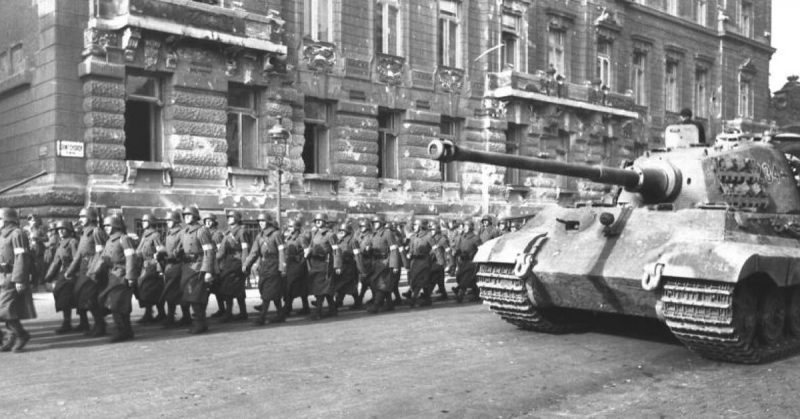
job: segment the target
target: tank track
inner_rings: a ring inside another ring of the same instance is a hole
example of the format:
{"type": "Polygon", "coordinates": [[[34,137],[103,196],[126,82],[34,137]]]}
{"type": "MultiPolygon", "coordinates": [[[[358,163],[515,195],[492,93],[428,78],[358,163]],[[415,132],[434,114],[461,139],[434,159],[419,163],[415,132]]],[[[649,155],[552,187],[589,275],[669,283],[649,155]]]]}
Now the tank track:
{"type": "Polygon", "coordinates": [[[734,317],[734,308],[736,284],[714,283],[686,280],[665,279],[662,295],[660,299],[661,310],[667,325],[675,336],[690,349],[707,358],[721,361],[752,364],[772,361],[796,353],[800,348],[800,338],[784,333],[782,340],[770,345],[764,345],[752,332],[748,335],[734,317]]]}
{"type": "Polygon", "coordinates": [[[514,264],[492,264],[480,263],[477,274],[477,282],[480,292],[480,296],[484,303],[504,320],[522,329],[553,334],[570,332],[582,328],[584,324],[570,319],[569,315],[560,311],[556,308],[543,310],[535,307],[529,298],[525,282],[514,274],[514,264]]]}

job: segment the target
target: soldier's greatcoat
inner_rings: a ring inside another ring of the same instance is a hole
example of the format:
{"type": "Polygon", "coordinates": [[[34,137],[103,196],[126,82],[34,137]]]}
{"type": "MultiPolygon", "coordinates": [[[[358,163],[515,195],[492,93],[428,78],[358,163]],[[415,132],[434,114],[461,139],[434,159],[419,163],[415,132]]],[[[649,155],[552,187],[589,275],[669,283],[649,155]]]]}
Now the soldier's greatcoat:
{"type": "Polygon", "coordinates": [[[36,312],[33,303],[30,284],[30,259],[27,254],[29,248],[27,236],[22,229],[15,225],[8,225],[0,230],[0,320],[31,319],[36,317],[36,312]],[[23,284],[27,287],[21,292],[16,291],[16,284],[23,284]]]}
{"type": "Polygon", "coordinates": [[[331,277],[333,272],[333,257],[332,246],[335,239],[332,231],[325,227],[317,229],[312,235],[308,250],[309,250],[307,259],[309,267],[308,277],[309,279],[309,292],[313,295],[330,295],[332,291],[331,277]]]}
{"type": "Polygon", "coordinates": [[[53,290],[56,311],[68,310],[77,306],[75,295],[75,280],[69,280],[65,278],[64,274],[78,253],[78,240],[73,237],[66,237],[59,241],[45,278],[47,282],[54,281],[53,290]]]}
{"type": "Polygon", "coordinates": [[[217,290],[218,294],[225,298],[234,298],[244,293],[245,289],[246,276],[242,271],[243,259],[249,254],[249,240],[245,228],[240,223],[229,228],[218,245],[218,250],[217,257],[220,274],[218,280],[219,284],[217,290]]]}
{"type": "Polygon", "coordinates": [[[94,260],[96,254],[102,251],[108,237],[102,229],[94,225],[89,225],[84,227],[79,239],[78,252],[67,271],[67,276],[71,278],[76,276],[75,293],[76,301],[78,309],[92,309],[96,307],[97,303],[97,297],[99,290],[105,287],[105,283],[98,284],[95,280],[87,275],[90,263],[94,260]]]}
{"type": "Polygon", "coordinates": [[[474,232],[470,231],[458,236],[453,246],[453,249],[457,264],[457,272],[456,277],[459,287],[471,288],[475,286],[476,278],[476,265],[473,264],[472,260],[477,251],[478,247],[481,243],[480,238],[474,232]]]}
{"type": "Polygon", "coordinates": [[[159,302],[165,302],[171,304],[176,304],[180,303],[182,294],[181,285],[182,260],[183,256],[181,246],[181,236],[182,228],[177,224],[168,231],[165,238],[165,253],[163,269],[164,273],[164,288],[160,297],[159,302]]]}
{"type": "Polygon", "coordinates": [[[361,244],[361,252],[365,260],[365,269],[368,273],[369,281],[373,290],[389,293],[394,290],[396,277],[391,273],[393,269],[399,269],[401,264],[398,248],[395,239],[395,235],[388,229],[382,227],[377,230],[369,237],[365,237],[361,244]]]}
{"type": "Polygon", "coordinates": [[[430,234],[426,230],[421,230],[411,235],[409,240],[407,256],[409,260],[408,281],[410,288],[415,290],[428,288],[430,281],[432,251],[434,244],[430,234]]]}
{"type": "Polygon", "coordinates": [[[161,271],[158,260],[159,256],[164,254],[165,248],[162,241],[160,233],[155,229],[149,228],[142,233],[142,238],[136,249],[136,254],[141,262],[140,273],[137,280],[136,295],[139,301],[140,307],[145,307],[159,303],[160,298],[164,290],[164,280],[161,275],[161,271]]]}
{"type": "Polygon", "coordinates": [[[336,244],[333,247],[333,266],[334,270],[333,283],[333,293],[350,294],[354,294],[358,292],[357,288],[358,282],[358,270],[356,264],[354,250],[358,249],[358,243],[352,233],[346,233],[346,235],[340,239],[337,238],[336,244]],[[337,269],[341,270],[341,274],[334,274],[337,269]]]}
{"type": "Polygon", "coordinates": [[[98,299],[103,308],[111,313],[128,314],[132,311],[131,302],[133,290],[127,281],[135,281],[135,248],[131,238],[124,233],[118,231],[112,233],[99,257],[102,258],[107,269],[107,283],[104,289],[99,294],[98,299]]]}
{"type": "Polygon", "coordinates": [[[180,237],[181,247],[183,258],[181,277],[182,303],[206,304],[208,299],[208,288],[204,280],[204,274],[209,273],[213,275],[215,270],[216,246],[209,231],[201,225],[194,223],[183,228],[180,237]]]}
{"type": "Polygon", "coordinates": [[[285,282],[282,276],[279,261],[279,249],[283,242],[280,232],[274,226],[268,226],[266,229],[262,230],[255,240],[251,250],[245,262],[245,266],[249,269],[257,259],[260,261],[259,268],[259,288],[262,301],[270,301],[282,298],[284,294],[284,288],[285,282]]]}
{"type": "Polygon", "coordinates": [[[308,245],[308,236],[297,229],[287,238],[284,246],[286,259],[286,272],[287,276],[286,293],[289,298],[303,297],[309,294],[308,280],[307,276],[308,272],[306,261],[304,257],[303,251],[308,245]]]}

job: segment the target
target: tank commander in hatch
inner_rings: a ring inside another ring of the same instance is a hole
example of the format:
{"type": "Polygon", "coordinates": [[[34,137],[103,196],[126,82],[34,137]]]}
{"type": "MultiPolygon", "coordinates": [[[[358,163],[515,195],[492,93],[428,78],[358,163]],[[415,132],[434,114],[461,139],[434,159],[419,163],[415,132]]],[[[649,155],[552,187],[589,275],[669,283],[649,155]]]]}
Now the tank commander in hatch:
{"type": "Polygon", "coordinates": [[[705,130],[703,124],[693,118],[693,111],[689,108],[683,108],[680,112],[680,120],[679,124],[684,125],[696,125],[698,132],[698,144],[706,144],[705,134],[705,130]]]}

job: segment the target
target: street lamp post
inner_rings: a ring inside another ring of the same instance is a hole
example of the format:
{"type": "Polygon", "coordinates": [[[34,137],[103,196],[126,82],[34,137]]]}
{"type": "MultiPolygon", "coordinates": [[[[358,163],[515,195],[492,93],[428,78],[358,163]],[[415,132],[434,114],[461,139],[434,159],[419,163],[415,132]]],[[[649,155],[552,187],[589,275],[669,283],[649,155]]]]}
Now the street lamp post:
{"type": "Polygon", "coordinates": [[[291,134],[282,124],[282,117],[278,117],[278,122],[268,130],[268,134],[271,140],[280,146],[281,154],[277,162],[277,172],[278,176],[277,181],[277,200],[276,223],[279,230],[281,229],[281,207],[283,162],[283,158],[285,154],[285,148],[288,140],[291,134]]]}

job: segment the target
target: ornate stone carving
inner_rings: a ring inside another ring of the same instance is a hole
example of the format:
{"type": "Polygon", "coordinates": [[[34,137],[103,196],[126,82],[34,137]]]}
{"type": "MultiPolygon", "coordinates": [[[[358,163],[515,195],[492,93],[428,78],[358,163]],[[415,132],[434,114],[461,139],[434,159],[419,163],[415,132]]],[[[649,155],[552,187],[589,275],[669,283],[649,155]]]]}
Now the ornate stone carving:
{"type": "Polygon", "coordinates": [[[264,55],[262,65],[262,72],[265,76],[272,73],[281,72],[285,72],[286,68],[287,54],[282,54],[268,53],[264,55]]]}
{"type": "Polygon", "coordinates": [[[229,47],[224,49],[225,65],[225,74],[229,77],[233,76],[237,74],[239,70],[239,57],[241,52],[241,48],[233,47],[229,47]]]}
{"type": "Polygon", "coordinates": [[[266,18],[268,19],[271,30],[271,40],[281,39],[280,38],[284,31],[285,21],[281,17],[279,11],[273,9],[269,9],[266,18]]]}
{"type": "Polygon", "coordinates": [[[401,84],[405,62],[405,58],[397,56],[377,53],[376,56],[376,70],[379,80],[390,85],[397,85],[401,84]]]}
{"type": "Polygon", "coordinates": [[[119,44],[119,39],[117,34],[113,32],[90,27],[84,30],[84,45],[83,56],[85,57],[90,55],[99,57],[106,58],[109,47],[117,47],[119,44]]]}
{"type": "Polygon", "coordinates": [[[177,68],[178,58],[177,49],[177,45],[180,38],[174,36],[170,36],[165,39],[165,69],[173,70],[177,68]]]}
{"type": "Polygon", "coordinates": [[[121,46],[124,50],[124,56],[126,61],[130,62],[134,61],[136,49],[137,49],[142,36],[141,34],[141,30],[137,28],[129,27],[124,30],[122,37],[121,46]]]}
{"type": "Polygon", "coordinates": [[[507,112],[507,102],[494,98],[484,98],[482,105],[484,115],[494,118],[499,119],[505,119],[507,112]]]}
{"type": "Polygon", "coordinates": [[[335,45],[330,43],[305,39],[303,47],[303,57],[307,64],[307,67],[312,70],[318,72],[329,72],[336,63],[336,56],[335,45]]]}
{"type": "Polygon", "coordinates": [[[438,67],[437,75],[439,86],[442,91],[454,93],[460,92],[462,88],[464,80],[464,70],[450,67],[438,67]]]}
{"type": "Polygon", "coordinates": [[[155,69],[158,63],[159,59],[159,53],[161,45],[160,41],[152,39],[145,40],[144,53],[144,63],[145,69],[150,70],[155,69]]]}

